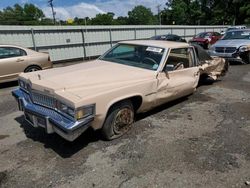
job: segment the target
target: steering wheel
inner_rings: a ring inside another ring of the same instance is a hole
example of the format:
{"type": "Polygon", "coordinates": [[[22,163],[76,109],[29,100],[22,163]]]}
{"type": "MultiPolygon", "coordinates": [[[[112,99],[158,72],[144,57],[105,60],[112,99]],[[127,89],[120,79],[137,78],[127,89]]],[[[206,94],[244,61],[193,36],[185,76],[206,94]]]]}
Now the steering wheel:
{"type": "Polygon", "coordinates": [[[147,57],[146,57],[141,61],[146,64],[153,65],[157,64],[157,63],[154,59],[147,57]]]}
{"type": "Polygon", "coordinates": [[[183,62],[181,62],[177,63],[174,67],[173,70],[183,69],[184,67],[183,62]]]}

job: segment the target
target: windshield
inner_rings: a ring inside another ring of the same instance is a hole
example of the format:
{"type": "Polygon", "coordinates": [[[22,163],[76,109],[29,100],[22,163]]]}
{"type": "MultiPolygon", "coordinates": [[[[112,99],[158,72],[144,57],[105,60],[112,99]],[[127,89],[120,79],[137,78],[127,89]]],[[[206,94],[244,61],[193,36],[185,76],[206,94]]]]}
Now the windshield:
{"type": "Polygon", "coordinates": [[[115,47],[109,52],[99,59],[112,62],[126,65],[136,67],[152,70],[157,70],[161,61],[164,52],[163,48],[148,46],[137,45],[127,44],[119,44],[115,47]]]}
{"type": "Polygon", "coordinates": [[[222,40],[226,40],[239,39],[243,39],[248,40],[246,39],[250,40],[250,30],[248,31],[236,30],[238,31],[230,31],[226,33],[222,39],[222,40]]]}
{"type": "Polygon", "coordinates": [[[211,34],[212,33],[203,32],[205,33],[200,33],[195,36],[195,38],[208,38],[211,34]]]}

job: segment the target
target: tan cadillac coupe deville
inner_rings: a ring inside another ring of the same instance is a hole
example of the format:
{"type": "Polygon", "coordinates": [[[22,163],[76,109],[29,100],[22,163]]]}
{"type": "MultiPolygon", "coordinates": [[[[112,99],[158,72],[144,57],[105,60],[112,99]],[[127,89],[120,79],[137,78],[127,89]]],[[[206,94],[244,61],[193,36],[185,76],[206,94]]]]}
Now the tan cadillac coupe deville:
{"type": "Polygon", "coordinates": [[[227,69],[227,64],[224,59],[220,58],[211,59],[210,57],[201,60],[198,56],[197,48],[190,46],[187,43],[177,42],[142,40],[138,41],[128,41],[120,42],[96,60],[71,66],[47,70],[20,74],[19,81],[20,88],[14,91],[13,94],[18,102],[20,110],[24,111],[24,116],[27,121],[35,127],[43,127],[49,135],[51,133],[56,133],[69,141],[73,141],[83,133],[90,126],[95,130],[100,129],[106,139],[111,140],[119,137],[128,131],[133,124],[135,113],[144,112],[169,101],[191,94],[195,91],[201,74],[208,76],[216,80],[218,76],[224,75],[227,69]]]}

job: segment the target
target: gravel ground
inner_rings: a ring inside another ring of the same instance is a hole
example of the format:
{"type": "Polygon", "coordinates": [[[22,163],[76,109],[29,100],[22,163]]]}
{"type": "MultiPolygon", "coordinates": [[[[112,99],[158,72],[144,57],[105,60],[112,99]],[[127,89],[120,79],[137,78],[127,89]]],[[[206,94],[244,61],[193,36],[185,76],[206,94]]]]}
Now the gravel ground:
{"type": "Polygon", "coordinates": [[[46,135],[43,129],[35,129],[29,126],[23,119],[22,112],[17,111],[16,103],[10,93],[16,86],[16,82],[0,84],[0,187],[106,187],[147,187],[151,188],[160,187],[247,187],[246,182],[250,180],[250,65],[232,65],[227,75],[219,81],[209,85],[201,85],[193,95],[164,105],[145,114],[137,115],[137,120],[132,130],[122,138],[112,141],[103,141],[98,133],[90,129],[74,142],[70,143],[55,135],[46,135]]]}

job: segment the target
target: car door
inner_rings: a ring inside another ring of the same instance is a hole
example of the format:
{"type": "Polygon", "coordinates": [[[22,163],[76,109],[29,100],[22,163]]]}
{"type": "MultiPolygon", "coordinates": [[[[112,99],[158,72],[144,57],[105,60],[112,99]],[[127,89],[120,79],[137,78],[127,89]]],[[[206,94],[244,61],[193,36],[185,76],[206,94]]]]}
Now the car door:
{"type": "Polygon", "coordinates": [[[187,48],[173,49],[171,50],[167,59],[164,67],[162,71],[158,73],[157,80],[158,81],[157,88],[156,100],[157,105],[159,105],[172,100],[191,94],[196,89],[199,79],[199,67],[195,66],[196,62],[194,49],[190,47],[191,48],[187,48]]]}
{"type": "Polygon", "coordinates": [[[13,47],[0,47],[0,80],[6,80],[15,78],[21,72],[23,72],[26,67],[26,59],[27,53],[23,50],[19,48],[13,47]]]}

